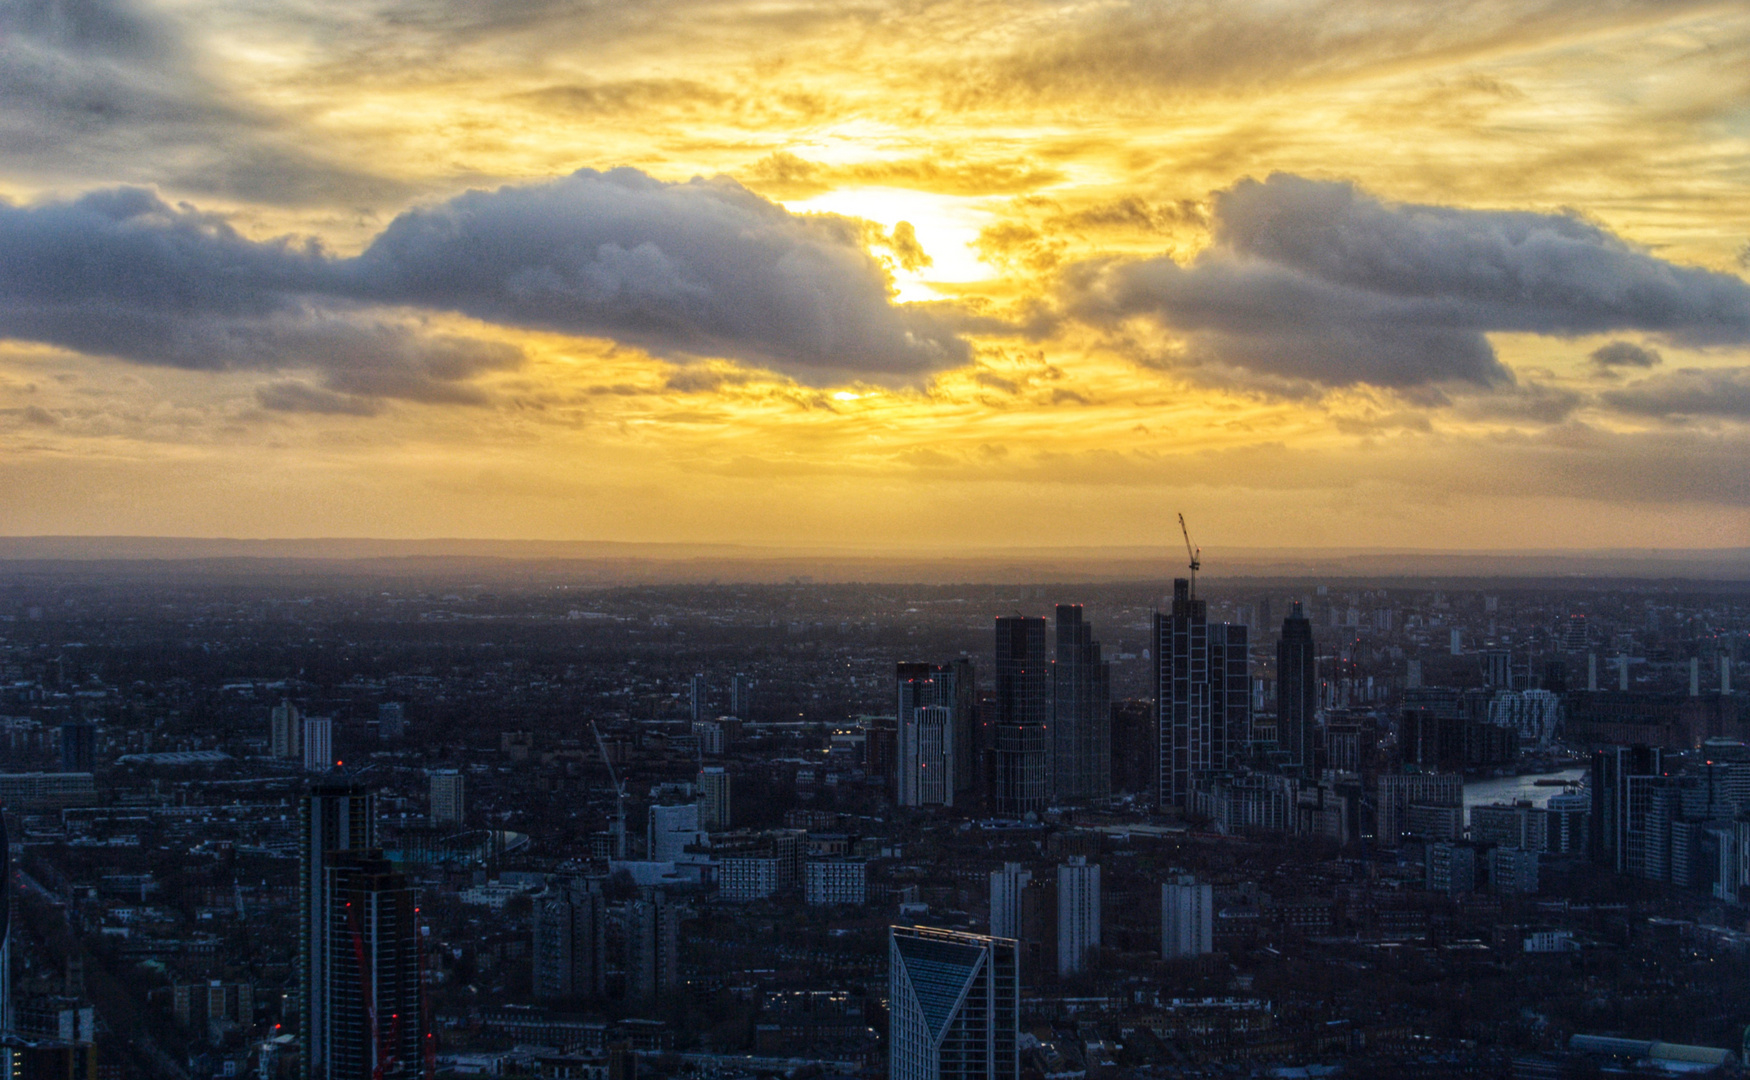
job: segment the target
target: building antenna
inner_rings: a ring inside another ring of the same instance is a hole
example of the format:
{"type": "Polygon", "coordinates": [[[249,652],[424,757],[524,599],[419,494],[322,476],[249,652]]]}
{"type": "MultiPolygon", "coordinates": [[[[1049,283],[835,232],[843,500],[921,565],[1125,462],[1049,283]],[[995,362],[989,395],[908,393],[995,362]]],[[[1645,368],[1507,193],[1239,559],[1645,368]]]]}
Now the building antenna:
{"type": "Polygon", "coordinates": [[[1190,537],[1183,513],[1178,513],[1178,519],[1184,539],[1189,560],[1190,578],[1189,596],[1195,598],[1196,573],[1200,568],[1200,548],[1193,545],[1190,537]]]}

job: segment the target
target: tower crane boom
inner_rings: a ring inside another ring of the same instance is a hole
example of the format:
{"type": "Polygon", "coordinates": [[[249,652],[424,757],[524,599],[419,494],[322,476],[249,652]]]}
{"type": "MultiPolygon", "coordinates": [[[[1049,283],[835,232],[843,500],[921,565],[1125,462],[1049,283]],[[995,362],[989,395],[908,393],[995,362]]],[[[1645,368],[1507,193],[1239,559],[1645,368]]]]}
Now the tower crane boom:
{"type": "Polygon", "coordinates": [[[624,798],[624,788],[613,767],[603,740],[595,724],[592,720],[589,726],[610,778],[616,801],[616,817],[610,828],[612,837],[613,855],[615,859],[622,860],[626,859],[626,822],[624,798]]]}
{"type": "Polygon", "coordinates": [[[1178,513],[1178,519],[1184,539],[1189,560],[1190,578],[1190,594],[1194,599],[1196,576],[1197,572],[1200,568],[1200,548],[1193,545],[1190,537],[1183,513],[1178,513]]]}

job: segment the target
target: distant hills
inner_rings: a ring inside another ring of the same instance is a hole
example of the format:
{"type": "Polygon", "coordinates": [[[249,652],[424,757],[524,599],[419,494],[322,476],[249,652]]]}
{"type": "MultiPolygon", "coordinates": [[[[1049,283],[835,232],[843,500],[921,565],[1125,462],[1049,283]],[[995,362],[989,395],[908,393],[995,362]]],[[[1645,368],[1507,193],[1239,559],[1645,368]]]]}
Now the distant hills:
{"type": "MultiPolygon", "coordinates": [[[[606,584],[728,581],[909,582],[1162,580],[1184,573],[1185,552],[1178,546],[956,548],[897,550],[588,541],[441,539],[417,540],[354,538],[256,539],[98,536],[0,537],[0,570],[73,564],[160,572],[427,576],[461,572],[521,578],[555,576],[606,584]]],[[[1750,581],[1750,548],[1665,550],[1637,549],[1457,551],[1390,549],[1211,548],[1203,552],[1203,578],[1550,578],[1571,577],[1750,581]]]]}

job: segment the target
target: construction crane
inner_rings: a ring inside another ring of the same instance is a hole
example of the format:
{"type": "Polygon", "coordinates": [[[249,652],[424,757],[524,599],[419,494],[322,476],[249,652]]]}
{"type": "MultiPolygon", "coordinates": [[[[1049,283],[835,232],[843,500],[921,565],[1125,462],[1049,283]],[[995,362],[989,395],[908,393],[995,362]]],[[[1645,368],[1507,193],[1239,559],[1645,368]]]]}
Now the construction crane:
{"type": "Polygon", "coordinates": [[[609,775],[616,799],[616,817],[609,827],[612,839],[613,859],[623,860],[627,857],[626,848],[626,837],[625,794],[624,787],[614,770],[603,740],[594,722],[590,721],[590,728],[609,775]]]}
{"type": "Polygon", "coordinates": [[[1195,598],[1195,585],[1197,572],[1200,568],[1200,548],[1194,546],[1189,535],[1183,512],[1178,514],[1178,519],[1185,542],[1187,553],[1189,558],[1190,580],[1189,592],[1191,597],[1195,598]]]}

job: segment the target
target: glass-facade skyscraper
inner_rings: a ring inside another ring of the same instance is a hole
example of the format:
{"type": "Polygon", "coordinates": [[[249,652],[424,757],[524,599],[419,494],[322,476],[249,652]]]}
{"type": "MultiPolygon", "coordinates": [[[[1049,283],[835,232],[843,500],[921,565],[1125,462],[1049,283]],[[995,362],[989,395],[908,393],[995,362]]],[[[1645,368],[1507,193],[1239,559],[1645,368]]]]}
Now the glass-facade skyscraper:
{"type": "Polygon", "coordinates": [[[1288,755],[1288,763],[1296,769],[1310,772],[1314,767],[1314,717],[1317,700],[1316,655],[1310,620],[1303,616],[1301,602],[1295,601],[1289,616],[1284,619],[1277,651],[1277,691],[1278,747],[1288,755]]]}
{"type": "Polygon", "coordinates": [[[1244,625],[1208,623],[1206,601],[1191,599],[1187,579],[1175,579],[1171,611],[1156,614],[1154,631],[1159,759],[1157,789],[1157,806],[1187,808],[1194,782],[1207,774],[1231,770],[1242,761],[1250,736],[1251,708],[1248,630],[1244,625]]]}
{"type": "Polygon", "coordinates": [[[889,1073],[891,1080],[1014,1080],[1019,1077],[1018,1032],[1019,977],[1017,949],[1015,940],[918,927],[892,926],[890,930],[890,1001],[889,1073]]]}
{"type": "Polygon", "coordinates": [[[1051,798],[1051,681],[1047,650],[1047,621],[1041,617],[1012,616],[996,618],[995,663],[995,714],[992,719],[993,787],[991,809],[999,815],[1019,816],[1046,810],[1051,798]]]}
{"type": "Polygon", "coordinates": [[[1092,638],[1092,626],[1084,620],[1081,605],[1058,605],[1055,610],[1055,663],[1052,670],[1052,762],[1053,800],[1058,804],[1085,805],[1105,803],[1111,795],[1111,712],[1108,665],[1101,657],[1100,643],[1092,638]]]}

